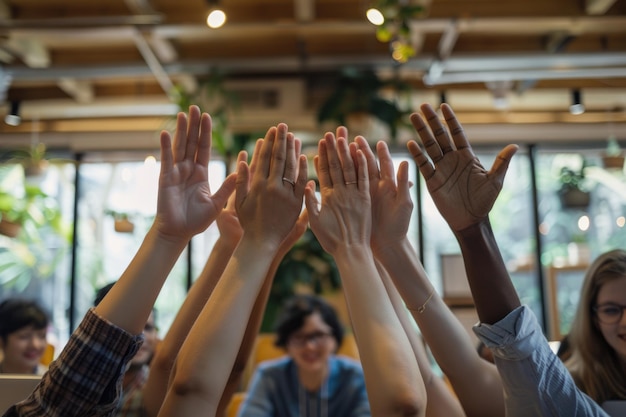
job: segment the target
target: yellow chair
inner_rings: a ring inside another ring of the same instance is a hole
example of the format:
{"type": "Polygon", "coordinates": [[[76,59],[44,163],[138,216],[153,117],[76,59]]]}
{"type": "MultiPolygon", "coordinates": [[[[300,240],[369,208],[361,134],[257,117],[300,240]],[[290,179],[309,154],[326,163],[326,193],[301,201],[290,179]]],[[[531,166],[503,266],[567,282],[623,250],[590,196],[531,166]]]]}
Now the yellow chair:
{"type": "Polygon", "coordinates": [[[54,345],[48,343],[46,347],[46,349],[40,360],[40,364],[41,364],[47,367],[53,361],[54,357],[55,349],[54,345]]]}
{"type": "Polygon", "coordinates": [[[241,406],[246,397],[246,392],[236,392],[232,397],[226,410],[226,417],[236,417],[241,406]]]}

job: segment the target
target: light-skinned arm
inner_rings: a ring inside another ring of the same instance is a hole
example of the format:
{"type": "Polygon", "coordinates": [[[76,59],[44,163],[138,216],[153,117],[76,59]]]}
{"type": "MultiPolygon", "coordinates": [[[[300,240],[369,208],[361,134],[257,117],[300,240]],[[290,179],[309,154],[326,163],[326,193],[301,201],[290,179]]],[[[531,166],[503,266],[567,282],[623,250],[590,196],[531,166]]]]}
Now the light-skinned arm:
{"type": "Polygon", "coordinates": [[[98,315],[132,334],[141,333],[163,284],[174,264],[192,236],[205,230],[218,215],[235,187],[235,176],[229,176],[215,194],[211,193],[208,181],[208,165],[211,153],[211,119],[209,115],[201,112],[197,106],[190,106],[189,115],[178,113],[173,145],[171,135],[164,130],[161,134],[161,159],[156,218],[138,251],[120,278],[95,310],[98,315]]]}
{"type": "Polygon", "coordinates": [[[340,273],[364,372],[372,416],[423,416],[426,409],[426,394],[417,362],[406,334],[397,316],[377,271],[370,245],[370,238],[372,229],[369,187],[365,157],[360,151],[352,158],[346,138],[337,138],[331,133],[327,133],[319,143],[317,155],[314,160],[320,184],[321,207],[315,195],[315,183],[311,181],[307,186],[305,199],[311,227],[323,248],[334,257],[340,273]]]}
{"type": "Polygon", "coordinates": [[[357,137],[355,143],[367,157],[375,227],[372,236],[372,247],[376,257],[388,273],[420,329],[437,362],[449,380],[468,417],[501,417],[505,411],[501,380],[495,366],[480,358],[469,335],[463,326],[434,289],[407,235],[413,207],[409,192],[408,166],[405,162],[401,164],[396,175],[391,155],[385,142],[378,142],[376,148],[378,162],[368,143],[361,137],[357,137]],[[425,309],[420,314],[419,309],[425,305],[425,309]]]}
{"type": "MultiPolygon", "coordinates": [[[[216,220],[220,235],[213,248],[202,271],[190,289],[170,328],[160,344],[155,356],[151,362],[149,375],[143,390],[143,406],[147,416],[157,416],[167,391],[172,369],[179,351],[193,324],[212,293],[241,237],[242,231],[235,210],[235,193],[231,193],[225,208],[221,211],[216,220]]],[[[237,161],[245,161],[247,157],[246,152],[241,152],[237,161]]]]}
{"type": "Polygon", "coordinates": [[[273,261],[280,249],[281,244],[293,228],[301,212],[303,195],[306,182],[306,158],[296,154],[295,140],[284,123],[269,129],[260,147],[260,151],[254,153],[250,167],[244,161],[237,164],[236,203],[237,216],[243,230],[243,235],[214,291],[190,331],[177,358],[173,380],[158,416],[195,416],[200,409],[208,416],[215,416],[242,342],[253,308],[273,261]]]}

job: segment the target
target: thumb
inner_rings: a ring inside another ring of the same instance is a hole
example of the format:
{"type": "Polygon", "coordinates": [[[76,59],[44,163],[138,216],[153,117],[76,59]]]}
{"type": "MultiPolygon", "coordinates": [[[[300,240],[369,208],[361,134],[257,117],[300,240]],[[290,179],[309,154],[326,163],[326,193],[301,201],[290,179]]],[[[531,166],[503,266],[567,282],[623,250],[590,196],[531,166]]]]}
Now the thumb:
{"type": "Polygon", "coordinates": [[[305,191],[305,198],[306,211],[309,219],[309,223],[316,222],[319,216],[319,203],[315,194],[316,187],[315,182],[311,180],[307,184],[305,191]]]}
{"type": "Polygon", "coordinates": [[[232,194],[235,189],[236,182],[237,178],[237,174],[233,173],[226,178],[218,190],[214,193],[212,197],[215,202],[216,207],[225,207],[229,198],[232,194]]]}
{"type": "Polygon", "coordinates": [[[519,148],[518,145],[510,144],[500,151],[497,156],[489,173],[489,177],[493,176],[501,185],[508,169],[509,164],[512,158],[519,148]]]}

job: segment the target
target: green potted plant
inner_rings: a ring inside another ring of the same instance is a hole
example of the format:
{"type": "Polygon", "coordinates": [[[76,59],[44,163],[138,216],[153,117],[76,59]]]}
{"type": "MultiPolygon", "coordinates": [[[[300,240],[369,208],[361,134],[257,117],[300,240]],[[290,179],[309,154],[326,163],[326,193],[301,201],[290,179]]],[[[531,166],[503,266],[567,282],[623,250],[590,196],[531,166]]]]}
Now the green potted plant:
{"type": "Polygon", "coordinates": [[[602,157],[603,165],[605,169],[614,170],[623,170],[624,166],[625,159],[625,155],[624,151],[620,148],[619,144],[614,136],[610,136],[607,142],[607,145],[604,152],[602,153],[602,157]]]}
{"type": "Polygon", "coordinates": [[[586,164],[584,160],[580,170],[575,170],[567,166],[561,167],[559,176],[560,186],[558,193],[563,207],[568,208],[585,208],[589,206],[590,202],[590,193],[586,188],[586,180],[584,172],[586,164]]]}
{"type": "Polygon", "coordinates": [[[33,142],[29,147],[15,150],[10,153],[7,163],[17,163],[23,166],[25,177],[34,177],[42,175],[50,164],[47,158],[46,145],[42,142],[33,142]]]}
{"type": "Polygon", "coordinates": [[[132,220],[132,215],[126,212],[122,212],[109,209],[105,210],[105,214],[113,217],[114,223],[114,230],[119,233],[134,233],[135,224],[132,220]]]}
{"type": "MultiPolygon", "coordinates": [[[[381,96],[381,91],[386,88],[392,88],[397,94],[410,91],[408,84],[395,80],[382,81],[373,70],[360,70],[353,68],[345,68],[338,76],[334,88],[318,109],[317,118],[319,125],[329,121],[341,125],[345,125],[352,131],[349,121],[354,117],[362,119],[373,117],[382,122],[389,129],[391,140],[395,139],[399,127],[409,123],[404,121],[405,116],[409,115],[412,111],[402,109],[396,100],[391,100],[381,96]]],[[[355,134],[367,134],[356,129],[355,134]]]]}

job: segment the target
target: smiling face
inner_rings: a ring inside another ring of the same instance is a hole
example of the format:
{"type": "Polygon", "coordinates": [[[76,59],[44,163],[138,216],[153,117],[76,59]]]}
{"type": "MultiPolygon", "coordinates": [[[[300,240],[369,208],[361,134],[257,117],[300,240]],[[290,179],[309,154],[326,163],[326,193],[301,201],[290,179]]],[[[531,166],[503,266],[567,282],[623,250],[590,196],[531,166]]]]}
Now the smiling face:
{"type": "Polygon", "coordinates": [[[332,329],[329,325],[325,323],[319,312],[315,311],[304,319],[302,326],[289,337],[286,347],[288,355],[295,361],[300,373],[316,373],[325,371],[329,357],[337,350],[337,343],[332,333],[332,329]]]}
{"type": "Polygon", "coordinates": [[[596,301],[596,305],[600,308],[605,308],[609,306],[615,307],[608,310],[608,313],[614,312],[614,319],[602,320],[603,314],[596,313],[596,321],[599,329],[606,341],[617,354],[622,365],[626,366],[626,315],[623,310],[626,306],[626,275],[622,277],[606,282],[599,289],[596,301]],[[623,307],[618,314],[616,307],[623,307]],[[614,322],[615,323],[607,323],[606,321],[614,322]],[[621,318],[617,319],[620,314],[621,318]]]}
{"type": "Polygon", "coordinates": [[[31,325],[22,328],[8,335],[5,341],[1,343],[4,355],[2,366],[3,373],[17,373],[24,374],[35,373],[37,367],[45,351],[47,345],[46,336],[46,329],[37,329],[31,325]]]}

